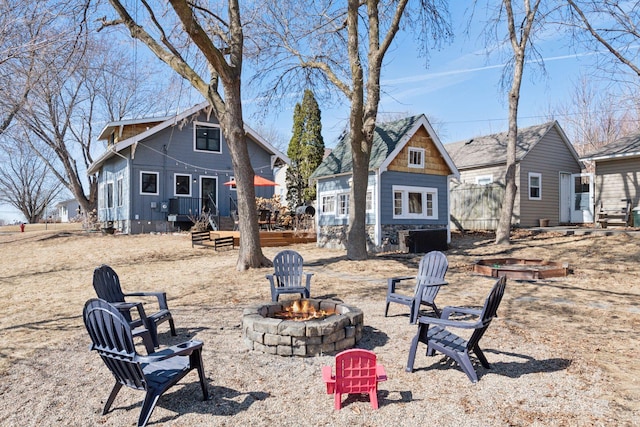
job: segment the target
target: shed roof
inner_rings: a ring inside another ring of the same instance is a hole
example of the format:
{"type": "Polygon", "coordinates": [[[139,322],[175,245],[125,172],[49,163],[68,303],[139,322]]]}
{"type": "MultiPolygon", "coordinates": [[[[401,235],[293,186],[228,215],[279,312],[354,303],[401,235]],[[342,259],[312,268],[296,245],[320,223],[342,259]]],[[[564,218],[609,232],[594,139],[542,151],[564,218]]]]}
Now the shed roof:
{"type": "MultiPolygon", "coordinates": [[[[385,169],[389,163],[406,144],[419,128],[423,126],[442,155],[453,174],[457,175],[458,171],[424,114],[384,123],[378,124],[375,130],[369,162],[369,170],[385,169]]],[[[313,173],[310,179],[315,179],[344,174],[350,174],[352,170],[352,156],[349,132],[345,132],[341,135],[337,144],[333,151],[327,156],[313,173]]]]}
{"type": "Polygon", "coordinates": [[[623,137],[587,155],[583,160],[591,161],[606,160],[611,160],[621,158],[640,157],[640,132],[639,132],[623,137]]]}
{"type": "MultiPolygon", "coordinates": [[[[489,135],[476,137],[470,139],[448,144],[445,147],[451,156],[456,165],[460,169],[469,169],[478,167],[498,165],[506,163],[506,155],[508,131],[489,135]]],[[[521,161],[531,150],[552,128],[556,127],[566,145],[576,160],[579,161],[577,154],[561,129],[557,121],[552,121],[546,123],[529,127],[518,129],[518,135],[516,149],[516,161],[521,161]]]]}

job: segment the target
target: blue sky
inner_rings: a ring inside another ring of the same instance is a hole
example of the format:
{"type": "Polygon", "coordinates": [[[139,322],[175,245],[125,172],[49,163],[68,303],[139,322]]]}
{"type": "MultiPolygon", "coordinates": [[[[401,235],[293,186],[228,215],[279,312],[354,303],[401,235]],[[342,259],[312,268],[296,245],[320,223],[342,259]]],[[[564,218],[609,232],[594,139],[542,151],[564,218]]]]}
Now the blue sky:
{"type": "MultiPolygon", "coordinates": [[[[452,2],[455,37],[453,43],[438,51],[431,51],[427,68],[424,58],[419,58],[412,35],[399,34],[396,45],[387,55],[382,75],[383,94],[381,98],[379,120],[384,118],[386,114],[396,118],[401,114],[411,115],[424,113],[431,119],[443,143],[453,142],[481,135],[506,131],[508,126],[508,114],[507,95],[499,86],[505,60],[497,54],[486,56],[481,23],[473,24],[469,36],[463,35],[467,20],[464,16],[464,6],[452,2]]],[[[522,85],[519,112],[519,126],[529,126],[547,121],[551,110],[570,98],[574,85],[581,75],[591,73],[594,56],[591,52],[572,52],[562,33],[549,30],[544,34],[538,35],[536,45],[544,60],[547,75],[543,75],[536,64],[526,67],[522,85]]],[[[338,137],[348,122],[348,105],[329,107],[321,105],[324,141],[328,147],[334,146],[338,137]]],[[[291,133],[293,104],[271,117],[277,130],[288,138],[291,133]]],[[[245,101],[246,112],[244,117],[251,123],[252,104],[245,101]]],[[[562,124],[563,117],[555,117],[562,124]]],[[[301,101],[301,95],[293,103],[301,101]]]]}

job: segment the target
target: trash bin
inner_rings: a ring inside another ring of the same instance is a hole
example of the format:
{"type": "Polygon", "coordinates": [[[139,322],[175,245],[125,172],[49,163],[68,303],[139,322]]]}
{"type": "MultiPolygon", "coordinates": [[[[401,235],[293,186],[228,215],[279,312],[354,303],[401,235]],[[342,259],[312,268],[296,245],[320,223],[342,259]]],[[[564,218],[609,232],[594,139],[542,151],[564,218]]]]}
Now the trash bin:
{"type": "Polygon", "coordinates": [[[637,207],[632,210],[633,216],[633,226],[636,227],[640,227],[640,207],[637,207]]]}

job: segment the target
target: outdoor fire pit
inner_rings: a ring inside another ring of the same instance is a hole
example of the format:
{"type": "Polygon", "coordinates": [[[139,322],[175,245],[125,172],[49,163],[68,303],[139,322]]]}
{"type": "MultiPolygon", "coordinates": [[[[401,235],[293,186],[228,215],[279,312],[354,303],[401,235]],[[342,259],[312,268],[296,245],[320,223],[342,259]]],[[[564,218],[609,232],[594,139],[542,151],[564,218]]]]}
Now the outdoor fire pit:
{"type": "Polygon", "coordinates": [[[311,356],[339,351],[353,347],[362,336],[363,330],[363,312],[359,308],[333,300],[303,299],[264,303],[246,308],[243,313],[242,325],[244,342],[252,350],[287,356],[311,356]]]}
{"type": "Polygon", "coordinates": [[[505,275],[510,279],[534,280],[552,277],[560,277],[567,276],[568,272],[568,263],[563,263],[532,259],[502,258],[484,259],[477,261],[474,265],[474,272],[485,275],[495,277],[499,277],[505,275]]]}

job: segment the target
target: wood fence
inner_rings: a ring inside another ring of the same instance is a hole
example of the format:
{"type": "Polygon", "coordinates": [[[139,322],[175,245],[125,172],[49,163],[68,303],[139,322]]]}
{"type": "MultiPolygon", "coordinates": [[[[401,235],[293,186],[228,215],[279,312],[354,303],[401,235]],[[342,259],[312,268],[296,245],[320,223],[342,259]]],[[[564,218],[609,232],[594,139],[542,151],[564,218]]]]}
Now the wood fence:
{"type": "Polygon", "coordinates": [[[481,185],[463,183],[452,185],[450,193],[450,220],[452,229],[465,230],[493,230],[497,229],[500,213],[501,206],[505,189],[501,184],[481,185]]]}

